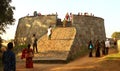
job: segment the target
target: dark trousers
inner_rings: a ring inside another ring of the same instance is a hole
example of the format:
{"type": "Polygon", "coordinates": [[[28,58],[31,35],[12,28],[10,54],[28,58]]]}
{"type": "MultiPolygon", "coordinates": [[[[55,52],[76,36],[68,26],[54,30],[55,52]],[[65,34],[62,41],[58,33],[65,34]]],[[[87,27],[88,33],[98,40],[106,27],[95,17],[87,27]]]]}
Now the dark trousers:
{"type": "Polygon", "coordinates": [[[102,55],[105,55],[105,49],[102,49],[102,55]]]}
{"type": "Polygon", "coordinates": [[[37,53],[38,53],[37,44],[33,44],[33,52],[35,52],[35,48],[37,53]]]}
{"type": "Polygon", "coordinates": [[[92,53],[92,49],[90,49],[89,56],[89,57],[93,57],[92,53]]]}
{"type": "Polygon", "coordinates": [[[96,52],[96,57],[100,57],[100,49],[97,49],[96,52]]]}
{"type": "Polygon", "coordinates": [[[49,40],[51,40],[51,33],[48,37],[49,40]]]}
{"type": "Polygon", "coordinates": [[[106,47],[106,51],[105,54],[108,55],[109,49],[110,48],[106,47]]]}

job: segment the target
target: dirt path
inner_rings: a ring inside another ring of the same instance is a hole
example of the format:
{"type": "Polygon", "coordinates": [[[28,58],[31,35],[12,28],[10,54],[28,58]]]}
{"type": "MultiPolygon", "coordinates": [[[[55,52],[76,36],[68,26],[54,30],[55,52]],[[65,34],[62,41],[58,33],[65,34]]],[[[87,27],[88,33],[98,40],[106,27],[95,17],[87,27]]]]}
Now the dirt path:
{"type": "MultiPolygon", "coordinates": [[[[17,62],[17,71],[116,71],[116,70],[108,70],[109,69],[110,69],[111,69],[112,65],[109,66],[109,68],[107,66],[108,69],[107,70],[105,70],[106,69],[100,64],[102,63],[98,63],[104,60],[105,56],[101,56],[100,58],[93,57],[89,58],[87,54],[86,56],[85,56],[81,58],[79,58],[74,61],[67,64],[42,64],[38,63],[40,64],[34,63],[34,68],[32,69],[26,69],[25,67],[25,63],[23,62],[17,62]],[[101,69],[105,69],[103,70],[101,69]]],[[[112,49],[111,51],[110,49],[110,54],[117,52],[116,51],[112,49]]],[[[104,61],[103,64],[105,63],[104,61]]],[[[108,63],[107,61],[106,64],[108,63]]],[[[116,66],[118,65],[113,65],[116,66]]]]}

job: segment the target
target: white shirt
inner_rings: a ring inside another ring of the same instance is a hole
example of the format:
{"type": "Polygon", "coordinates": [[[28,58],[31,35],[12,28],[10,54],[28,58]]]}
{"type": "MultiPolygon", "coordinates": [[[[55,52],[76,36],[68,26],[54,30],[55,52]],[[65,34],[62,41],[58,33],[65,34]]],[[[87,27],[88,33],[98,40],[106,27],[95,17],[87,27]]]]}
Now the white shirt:
{"type": "Polygon", "coordinates": [[[105,47],[110,47],[110,41],[106,40],[105,43],[105,47]]]}
{"type": "Polygon", "coordinates": [[[49,36],[52,32],[51,33],[52,28],[48,28],[48,32],[47,35],[49,36]]]}

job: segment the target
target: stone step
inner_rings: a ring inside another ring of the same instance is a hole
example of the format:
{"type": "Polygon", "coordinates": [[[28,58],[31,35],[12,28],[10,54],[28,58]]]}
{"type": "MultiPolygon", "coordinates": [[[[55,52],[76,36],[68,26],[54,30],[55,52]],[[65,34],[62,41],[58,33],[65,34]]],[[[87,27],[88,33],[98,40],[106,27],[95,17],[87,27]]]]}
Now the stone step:
{"type": "Polygon", "coordinates": [[[74,39],[76,30],[75,29],[74,27],[69,27],[65,28],[61,27],[62,28],[58,27],[60,28],[55,28],[54,32],[53,32],[51,40],[49,40],[47,39],[47,35],[45,35],[41,38],[38,40],[38,49],[39,53],[36,53],[34,58],[32,59],[35,60],[66,60],[70,50],[70,48],[74,39]]]}

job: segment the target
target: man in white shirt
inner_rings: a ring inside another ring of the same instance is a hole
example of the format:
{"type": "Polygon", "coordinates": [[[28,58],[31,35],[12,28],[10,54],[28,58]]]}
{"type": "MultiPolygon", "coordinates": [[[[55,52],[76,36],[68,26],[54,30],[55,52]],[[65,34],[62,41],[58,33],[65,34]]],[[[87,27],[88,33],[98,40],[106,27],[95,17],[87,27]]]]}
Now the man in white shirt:
{"type": "Polygon", "coordinates": [[[105,52],[107,55],[110,47],[110,42],[107,38],[105,42],[106,52],[105,52]]]}
{"type": "Polygon", "coordinates": [[[48,34],[48,39],[51,40],[52,30],[51,26],[49,26],[47,36],[48,34]]]}

